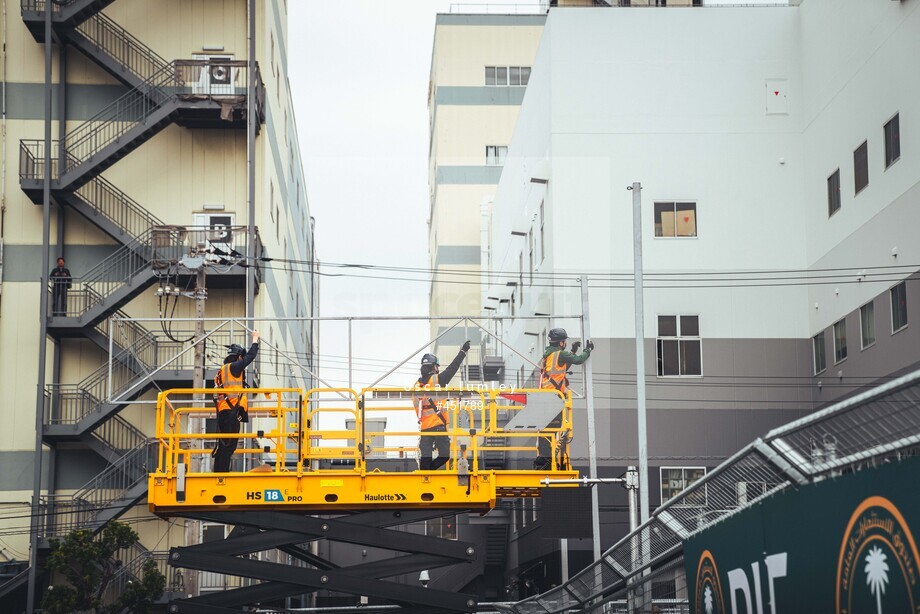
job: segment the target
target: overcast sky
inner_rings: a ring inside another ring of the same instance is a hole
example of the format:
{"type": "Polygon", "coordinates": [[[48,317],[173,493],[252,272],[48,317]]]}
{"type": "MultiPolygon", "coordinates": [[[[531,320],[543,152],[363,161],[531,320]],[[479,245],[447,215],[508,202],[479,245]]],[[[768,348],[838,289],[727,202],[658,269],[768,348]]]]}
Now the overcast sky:
{"type": "MultiPolygon", "coordinates": [[[[427,93],[436,13],[450,11],[450,0],[293,0],[289,2],[288,50],[290,79],[311,214],[316,218],[316,241],[319,260],[331,263],[367,263],[427,268],[428,164],[428,124],[427,93]]],[[[320,281],[321,316],[425,316],[428,312],[428,284],[419,281],[379,280],[323,276],[320,281]]],[[[368,384],[429,340],[427,322],[354,323],[353,350],[356,365],[366,369],[355,371],[355,386],[368,384]]],[[[323,324],[320,333],[321,375],[334,384],[346,383],[347,340],[344,324],[323,324]]],[[[511,4],[481,0],[469,4],[468,12],[502,12],[511,4]]],[[[394,385],[417,377],[416,358],[389,381],[394,385]]],[[[520,0],[516,5],[537,4],[537,0],[520,0]]]]}
{"type": "MultiPolygon", "coordinates": [[[[311,214],[316,218],[316,245],[321,262],[368,263],[428,268],[428,124],[427,93],[436,13],[450,11],[448,0],[339,0],[332,2],[297,0],[289,2],[289,54],[290,78],[311,214]]],[[[321,277],[321,316],[427,316],[429,284],[413,281],[321,277]]],[[[357,364],[370,369],[355,372],[356,385],[368,384],[429,340],[427,322],[383,322],[374,324],[354,323],[353,352],[357,364]],[[380,361],[372,367],[367,359],[380,361]]],[[[348,353],[344,325],[323,324],[320,336],[321,375],[339,385],[347,378],[343,356],[348,353]]],[[[391,383],[411,382],[418,375],[416,358],[391,383]]]]}

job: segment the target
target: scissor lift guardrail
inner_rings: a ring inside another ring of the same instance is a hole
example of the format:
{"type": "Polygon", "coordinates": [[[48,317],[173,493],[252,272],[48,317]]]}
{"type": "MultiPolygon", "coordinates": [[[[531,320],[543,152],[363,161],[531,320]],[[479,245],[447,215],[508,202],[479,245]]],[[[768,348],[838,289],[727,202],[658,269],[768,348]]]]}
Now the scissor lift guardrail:
{"type": "Polygon", "coordinates": [[[489,511],[500,497],[538,497],[548,481],[578,477],[567,456],[572,433],[572,400],[553,390],[515,390],[469,387],[420,392],[399,388],[315,388],[308,391],[292,388],[224,389],[228,393],[246,393],[249,402],[250,428],[239,434],[190,432],[190,420],[216,417],[210,398],[215,389],[173,389],[159,393],[157,402],[156,435],[159,445],[156,470],[149,475],[148,503],[151,511],[163,515],[224,510],[278,510],[308,512],[435,508],[489,511]],[[437,471],[392,470],[379,459],[414,459],[418,453],[418,441],[439,434],[412,429],[373,431],[374,416],[388,416],[403,424],[417,425],[415,404],[419,395],[437,400],[445,410],[451,451],[449,464],[437,471]],[[241,441],[233,457],[259,460],[251,471],[210,472],[211,441],[237,438],[241,441]],[[484,469],[483,454],[487,450],[516,454],[524,468],[484,469]],[[545,470],[525,466],[539,455],[545,459],[545,470]],[[194,395],[207,395],[207,401],[195,400],[194,395]]]}

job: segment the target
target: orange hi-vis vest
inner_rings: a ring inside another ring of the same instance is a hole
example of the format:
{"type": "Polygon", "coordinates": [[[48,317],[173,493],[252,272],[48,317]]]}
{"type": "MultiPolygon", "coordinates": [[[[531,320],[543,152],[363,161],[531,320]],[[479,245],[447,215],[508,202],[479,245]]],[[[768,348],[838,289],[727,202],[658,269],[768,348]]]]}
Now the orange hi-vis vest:
{"type": "MultiPolygon", "coordinates": [[[[237,408],[245,410],[249,407],[246,395],[242,393],[231,393],[229,394],[219,393],[214,395],[217,401],[217,409],[220,411],[237,408]]],[[[233,375],[229,365],[232,363],[223,364],[215,377],[215,386],[218,388],[244,388],[244,378],[242,372],[238,378],[233,375]]]]}
{"type": "Polygon", "coordinates": [[[568,383],[566,366],[559,361],[561,354],[561,350],[550,353],[544,358],[541,372],[540,389],[555,389],[566,395],[568,383]]]}
{"type": "MultiPolygon", "coordinates": [[[[431,398],[427,396],[414,396],[414,403],[416,408],[421,430],[425,431],[440,426],[446,426],[447,414],[445,399],[434,400],[434,406],[432,406],[431,398]]],[[[422,387],[416,381],[416,390],[431,390],[433,386],[431,378],[438,376],[436,373],[430,376],[427,383],[422,387]]]]}

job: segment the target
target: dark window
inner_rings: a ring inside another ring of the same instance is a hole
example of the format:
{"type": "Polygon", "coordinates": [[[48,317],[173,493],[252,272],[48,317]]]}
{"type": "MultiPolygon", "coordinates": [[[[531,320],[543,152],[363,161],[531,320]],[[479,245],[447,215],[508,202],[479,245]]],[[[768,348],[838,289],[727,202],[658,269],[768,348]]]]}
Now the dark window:
{"type": "Polygon", "coordinates": [[[832,175],[827,178],[828,215],[831,216],[839,210],[841,206],[840,185],[840,172],[838,168],[832,175]]]}
{"type": "Polygon", "coordinates": [[[814,369],[814,373],[818,374],[822,372],[826,369],[825,338],[824,332],[822,331],[813,338],[814,369]]]}
{"type": "Polygon", "coordinates": [[[874,302],[871,301],[860,308],[861,342],[861,348],[864,349],[875,343],[874,322],[874,302]]]}
{"type": "Polygon", "coordinates": [[[427,536],[455,540],[457,539],[457,516],[455,515],[425,521],[425,531],[427,536]]]}
{"type": "MultiPolygon", "coordinates": [[[[660,467],[661,479],[661,503],[663,504],[675,497],[695,482],[705,476],[707,470],[702,467],[660,467]]],[[[678,505],[701,506],[706,505],[706,488],[703,487],[688,495],[678,505]]]]}
{"type": "Polygon", "coordinates": [[[907,314],[906,291],[906,282],[902,282],[890,289],[892,321],[892,332],[896,332],[907,326],[908,322],[907,314]]]}
{"type": "Polygon", "coordinates": [[[869,181],[867,145],[867,141],[864,141],[854,152],[854,169],[855,193],[857,194],[868,185],[869,181]]]}
{"type": "Polygon", "coordinates": [[[891,120],[884,125],[885,143],[885,164],[887,168],[897,160],[899,159],[900,155],[899,117],[897,113],[891,120]]]}
{"type": "Polygon", "coordinates": [[[701,345],[698,316],[667,316],[658,316],[657,360],[659,376],[697,376],[702,374],[701,361],[701,345]]]}
{"type": "Polygon", "coordinates": [[[834,339],[835,364],[840,362],[847,358],[846,320],[844,319],[835,323],[833,327],[834,339]]]}

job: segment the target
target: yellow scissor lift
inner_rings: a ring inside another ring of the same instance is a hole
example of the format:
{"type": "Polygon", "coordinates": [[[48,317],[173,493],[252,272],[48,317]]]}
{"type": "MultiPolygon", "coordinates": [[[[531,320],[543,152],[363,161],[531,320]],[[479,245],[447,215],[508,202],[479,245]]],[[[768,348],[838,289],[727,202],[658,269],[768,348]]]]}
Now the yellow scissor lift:
{"type": "Polygon", "coordinates": [[[373,509],[460,509],[488,512],[501,497],[535,497],[552,481],[577,478],[568,458],[568,444],[572,438],[572,401],[554,390],[506,390],[472,387],[414,393],[402,388],[317,388],[306,391],[289,388],[226,390],[247,394],[251,428],[238,435],[190,432],[190,420],[215,417],[214,405],[193,399],[194,394],[212,394],[214,389],[176,389],[160,392],[157,401],[157,439],[159,443],[157,467],[149,476],[148,505],[153,513],[168,515],[225,510],[280,510],[293,512],[342,513],[373,509]],[[418,431],[415,403],[419,394],[440,401],[445,410],[451,446],[450,462],[438,471],[389,469],[386,461],[414,458],[420,441],[432,435],[418,431]],[[213,439],[240,439],[234,458],[240,472],[212,473],[209,465],[213,439]],[[503,427],[538,403],[546,416],[547,406],[559,408],[554,420],[533,421],[537,426],[503,427]],[[511,458],[511,467],[486,468],[485,457],[497,453],[511,458]],[[383,415],[398,426],[383,432],[372,430],[383,415]],[[546,469],[533,469],[533,461],[539,454],[546,459],[546,469]]]}
{"type": "Polygon", "coordinates": [[[572,434],[571,400],[554,391],[536,390],[507,391],[471,388],[453,388],[421,393],[443,406],[451,444],[450,462],[440,471],[419,471],[415,459],[420,441],[432,436],[419,432],[413,393],[402,388],[310,389],[275,388],[226,390],[248,394],[250,423],[241,435],[201,434],[201,418],[214,418],[214,409],[193,397],[211,390],[179,389],[159,393],[157,404],[158,467],[149,475],[149,510],[163,516],[180,516],[234,527],[223,541],[171,548],[169,565],[254,580],[258,583],[169,602],[169,612],[204,614],[239,611],[240,606],[323,590],[368,597],[378,602],[398,605],[407,614],[474,612],[478,599],[458,590],[485,570],[478,544],[400,530],[400,526],[466,511],[484,513],[494,508],[499,497],[534,497],[553,480],[576,478],[567,453],[572,434]],[[321,557],[303,545],[320,539],[393,551],[393,558],[359,561],[346,567],[321,557]],[[217,474],[209,471],[213,439],[238,437],[241,443],[234,456],[238,471],[217,474]],[[421,586],[387,579],[451,566],[440,574],[455,584],[421,586]],[[274,549],[299,562],[293,565],[262,560],[254,554],[274,549]],[[533,469],[537,454],[546,460],[546,469],[533,469]],[[495,466],[494,455],[504,456],[501,466],[495,466]],[[379,430],[385,416],[387,429],[379,430]]]}

